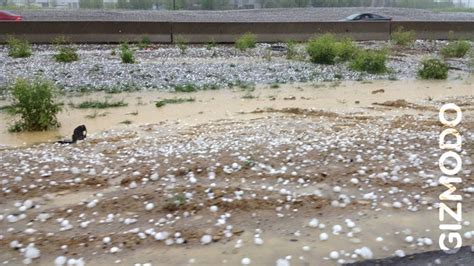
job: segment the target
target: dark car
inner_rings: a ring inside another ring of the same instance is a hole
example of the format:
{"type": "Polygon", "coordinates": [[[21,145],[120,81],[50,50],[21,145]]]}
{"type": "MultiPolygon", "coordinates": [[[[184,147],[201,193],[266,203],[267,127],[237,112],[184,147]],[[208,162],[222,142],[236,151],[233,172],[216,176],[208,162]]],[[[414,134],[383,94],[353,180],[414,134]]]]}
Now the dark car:
{"type": "Polygon", "coordinates": [[[393,19],[390,17],[385,17],[380,15],[369,13],[357,13],[359,14],[354,14],[347,17],[348,18],[343,19],[343,21],[390,21],[393,19]]]}
{"type": "Polygon", "coordinates": [[[0,21],[19,21],[23,20],[23,17],[19,15],[14,14],[8,11],[0,11],[0,21]]]}

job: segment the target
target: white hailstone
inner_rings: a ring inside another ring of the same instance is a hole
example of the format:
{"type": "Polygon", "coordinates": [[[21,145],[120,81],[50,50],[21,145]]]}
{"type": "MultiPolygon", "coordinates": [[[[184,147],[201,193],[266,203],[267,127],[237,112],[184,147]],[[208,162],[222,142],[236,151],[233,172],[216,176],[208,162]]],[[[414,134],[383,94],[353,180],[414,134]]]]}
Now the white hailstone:
{"type": "Polygon", "coordinates": [[[322,241],[326,241],[328,238],[329,237],[327,233],[321,233],[319,237],[320,240],[322,241]]]}
{"type": "Polygon", "coordinates": [[[13,249],[14,249],[20,246],[20,242],[18,240],[14,240],[10,242],[9,246],[13,249]]]}
{"type": "Polygon", "coordinates": [[[111,241],[111,237],[104,237],[102,241],[103,241],[104,244],[109,244],[111,241]]]}
{"type": "Polygon", "coordinates": [[[349,228],[351,228],[355,227],[355,223],[351,220],[350,219],[346,219],[346,226],[349,228]]]}
{"type": "Polygon", "coordinates": [[[34,248],[34,244],[31,244],[26,247],[25,252],[24,254],[25,258],[29,259],[33,259],[41,257],[40,256],[40,252],[35,246],[34,248]]]}
{"type": "Polygon", "coordinates": [[[201,243],[204,245],[206,245],[212,242],[212,236],[208,235],[203,235],[201,238],[201,243]]]}
{"type": "Polygon", "coordinates": [[[174,240],[172,239],[166,239],[165,242],[165,244],[169,246],[170,245],[174,244],[174,240]]]}
{"type": "Polygon", "coordinates": [[[32,207],[33,205],[33,201],[29,200],[26,200],[23,204],[24,207],[28,209],[32,207]]]}
{"type": "Polygon", "coordinates": [[[335,260],[339,258],[339,252],[335,251],[331,251],[333,252],[330,252],[329,256],[330,258],[335,260]]]}
{"type": "Polygon", "coordinates": [[[212,172],[209,172],[208,177],[210,180],[214,180],[216,176],[216,173],[212,172]]]}
{"type": "Polygon", "coordinates": [[[218,207],[214,205],[210,207],[210,211],[213,212],[217,212],[218,211],[218,207]]]}
{"type": "Polygon", "coordinates": [[[93,208],[97,205],[98,201],[99,200],[95,199],[91,201],[85,206],[88,208],[93,208]]]}
{"type": "Polygon", "coordinates": [[[113,247],[110,249],[110,253],[114,254],[118,252],[119,252],[119,248],[117,247],[113,247]]]}
{"type": "Polygon", "coordinates": [[[155,237],[155,240],[161,241],[166,239],[167,237],[168,239],[169,233],[167,232],[159,232],[157,233],[156,233],[154,237],[155,237]]]}
{"type": "Polygon", "coordinates": [[[83,221],[85,222],[81,222],[80,225],[81,228],[87,228],[90,223],[89,221],[83,221]]]}
{"type": "Polygon", "coordinates": [[[342,191],[340,190],[342,190],[340,186],[334,186],[333,188],[333,192],[338,193],[342,191]]]}
{"type": "Polygon", "coordinates": [[[338,235],[342,230],[342,226],[338,225],[334,225],[332,229],[333,230],[333,234],[338,235]]]}
{"type": "Polygon", "coordinates": [[[312,227],[314,228],[318,227],[319,223],[319,220],[315,218],[314,218],[312,219],[311,219],[308,225],[310,226],[308,227],[312,227]]]}
{"type": "Polygon", "coordinates": [[[159,174],[157,173],[155,173],[150,176],[150,180],[155,181],[157,181],[159,178],[159,174]]]}
{"type": "Polygon", "coordinates": [[[133,181],[129,184],[129,188],[132,189],[136,188],[137,186],[136,182],[134,181],[133,181]]]}
{"type": "Polygon", "coordinates": [[[6,217],[8,222],[10,223],[14,223],[18,221],[18,217],[15,215],[9,215],[6,217]]]}
{"type": "Polygon", "coordinates": [[[197,181],[197,179],[193,176],[189,178],[190,183],[195,184],[197,181]]]}
{"type": "Polygon", "coordinates": [[[409,243],[413,242],[414,238],[413,236],[408,236],[406,237],[405,238],[405,242],[409,243]]]}
{"type": "Polygon", "coordinates": [[[469,230],[468,232],[465,232],[463,236],[465,239],[471,239],[472,238],[472,234],[469,230]]]}
{"type": "Polygon", "coordinates": [[[351,178],[350,181],[352,184],[358,184],[359,182],[360,181],[356,178],[351,178]]]}
{"type": "Polygon", "coordinates": [[[372,259],[373,257],[373,252],[369,249],[371,248],[366,247],[362,247],[362,248],[356,250],[356,254],[360,255],[361,256],[365,259],[372,259]]]}
{"type": "Polygon", "coordinates": [[[424,238],[423,241],[424,244],[429,246],[433,244],[433,243],[432,239],[428,238],[424,238]]]}
{"type": "Polygon", "coordinates": [[[149,203],[147,204],[146,204],[145,208],[148,212],[149,211],[151,210],[155,207],[153,203],[149,203]]]}
{"type": "Polygon", "coordinates": [[[61,266],[65,264],[66,264],[67,260],[68,259],[64,256],[59,256],[55,258],[54,265],[57,266],[61,266]]]}
{"type": "Polygon", "coordinates": [[[72,167],[70,170],[72,174],[76,174],[74,175],[80,174],[80,169],[79,169],[76,167],[72,167]]]}
{"type": "Polygon", "coordinates": [[[396,250],[395,253],[396,256],[401,257],[405,257],[405,252],[402,250],[396,250]]]}
{"type": "Polygon", "coordinates": [[[29,235],[33,234],[38,230],[36,230],[32,228],[28,228],[24,230],[25,234],[29,234],[29,235]]]}
{"type": "Polygon", "coordinates": [[[77,261],[76,259],[72,258],[71,258],[67,261],[67,265],[69,266],[76,265],[77,261]]]}
{"type": "Polygon", "coordinates": [[[309,251],[310,249],[310,247],[308,246],[304,246],[302,247],[303,251],[309,251]]]}
{"type": "Polygon", "coordinates": [[[75,179],[74,177],[74,183],[78,184],[82,182],[82,179],[80,177],[76,177],[75,179]]]}
{"type": "Polygon", "coordinates": [[[264,242],[263,239],[262,239],[258,237],[257,236],[254,240],[254,243],[257,245],[263,245],[264,242]]]}
{"type": "Polygon", "coordinates": [[[391,205],[395,208],[401,208],[402,206],[402,204],[401,203],[397,201],[398,202],[395,202],[391,205]]]}
{"type": "Polygon", "coordinates": [[[290,262],[286,259],[281,258],[276,261],[276,266],[290,266],[290,262]]]}
{"type": "Polygon", "coordinates": [[[241,264],[244,265],[250,265],[251,263],[251,259],[249,258],[244,258],[241,260],[241,264]]]}
{"type": "Polygon", "coordinates": [[[376,240],[378,242],[382,242],[384,239],[381,237],[377,237],[376,240]]]}

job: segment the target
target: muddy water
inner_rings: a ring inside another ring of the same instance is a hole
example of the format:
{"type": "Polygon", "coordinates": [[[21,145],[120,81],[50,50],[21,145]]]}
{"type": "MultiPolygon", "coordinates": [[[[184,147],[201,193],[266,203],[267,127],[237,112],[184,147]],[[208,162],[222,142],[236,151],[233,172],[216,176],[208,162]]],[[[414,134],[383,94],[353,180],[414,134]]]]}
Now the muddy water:
{"type": "MultiPolygon", "coordinates": [[[[268,107],[277,108],[291,107],[310,108],[341,112],[368,112],[367,108],[375,102],[382,102],[390,100],[404,99],[412,103],[418,103],[429,98],[434,100],[441,99],[451,96],[474,96],[474,77],[465,80],[445,81],[374,81],[369,83],[350,81],[338,83],[301,84],[285,84],[276,89],[271,89],[268,85],[258,86],[254,92],[247,92],[240,89],[225,89],[214,91],[203,91],[192,93],[142,92],[115,94],[94,93],[77,97],[66,97],[58,100],[65,103],[64,110],[59,115],[59,120],[63,126],[58,129],[45,132],[9,133],[7,130],[12,118],[0,111],[0,146],[19,146],[42,142],[53,141],[62,138],[69,138],[77,125],[86,124],[89,134],[106,130],[135,126],[140,124],[166,122],[176,122],[193,124],[222,119],[244,119],[256,117],[260,115],[241,114],[268,107]],[[106,100],[123,100],[128,103],[128,107],[112,108],[99,110],[91,109],[76,109],[69,106],[69,102],[78,103],[88,100],[106,100]],[[188,98],[193,97],[196,102],[176,104],[170,104],[160,108],[155,107],[155,101],[166,98],[188,98]],[[256,97],[251,99],[242,98],[246,93],[256,97]],[[131,126],[120,123],[127,120],[132,121],[131,126]],[[374,94],[373,91],[382,89],[385,91],[374,94]],[[96,118],[86,118],[86,116],[96,114],[96,118]]],[[[0,106],[7,105],[7,101],[1,101],[0,106]]],[[[381,116],[385,113],[371,110],[381,116]]]]}

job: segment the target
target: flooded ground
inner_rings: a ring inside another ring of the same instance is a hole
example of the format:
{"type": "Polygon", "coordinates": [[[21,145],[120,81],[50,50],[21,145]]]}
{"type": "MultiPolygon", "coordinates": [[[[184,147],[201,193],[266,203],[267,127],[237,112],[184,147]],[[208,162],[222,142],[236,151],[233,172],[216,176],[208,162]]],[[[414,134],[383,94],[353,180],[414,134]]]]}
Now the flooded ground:
{"type": "MultiPolygon", "coordinates": [[[[427,103],[448,97],[473,96],[473,77],[462,80],[450,81],[381,81],[359,82],[354,81],[317,83],[313,84],[282,84],[277,88],[272,88],[268,85],[259,86],[253,91],[244,90],[239,88],[213,91],[201,91],[193,93],[141,92],[115,94],[93,93],[75,97],[63,97],[58,100],[64,103],[64,110],[59,115],[59,120],[63,126],[59,129],[46,132],[20,133],[11,134],[7,131],[12,118],[4,112],[0,112],[0,146],[15,146],[54,141],[65,138],[70,138],[75,127],[82,124],[86,125],[90,135],[105,130],[132,127],[142,124],[154,124],[162,122],[177,122],[191,125],[221,119],[248,119],[262,116],[262,114],[249,114],[257,109],[298,107],[304,109],[311,108],[339,112],[372,112],[377,115],[383,115],[394,110],[380,107],[372,104],[403,99],[409,102],[422,102],[427,103]],[[78,109],[71,107],[70,103],[76,104],[90,100],[101,100],[118,101],[122,100],[127,103],[127,107],[100,109],[78,109]],[[174,98],[194,98],[195,102],[176,104],[170,104],[160,108],[155,107],[156,101],[174,98]],[[123,121],[131,121],[132,125],[124,125],[123,121]]],[[[423,113],[423,108],[403,111],[423,113]]],[[[8,101],[0,101],[0,106],[8,105],[8,101]]],[[[395,108],[395,112],[401,111],[395,108]]]]}
{"type": "MultiPolygon", "coordinates": [[[[466,140],[460,153],[463,159],[462,184],[458,188],[463,196],[463,245],[472,245],[474,233],[471,196],[473,191],[474,92],[471,78],[447,82],[403,81],[345,82],[314,84],[288,84],[273,89],[263,85],[250,92],[239,89],[197,92],[188,94],[149,92],[112,95],[113,99],[127,101],[129,107],[102,110],[108,115],[91,119],[83,118],[95,111],[69,108],[59,116],[64,126],[56,132],[8,134],[3,123],[0,139],[4,145],[29,145],[0,151],[1,174],[0,231],[0,261],[7,265],[22,264],[28,252],[38,251],[41,255],[31,260],[33,264],[50,265],[61,256],[91,265],[130,265],[149,263],[153,265],[265,265],[332,265],[438,249],[438,196],[446,189],[437,182],[440,174],[437,162],[441,152],[437,138],[443,128],[438,121],[438,109],[445,101],[455,102],[463,109],[464,119],[458,130],[466,140]],[[49,143],[30,146],[34,143],[55,140],[58,135],[68,135],[77,124],[86,124],[91,135],[86,141],[67,146],[49,143]],[[154,107],[156,99],[193,96],[195,102],[154,107]],[[134,121],[131,125],[118,124],[125,120],[134,121]]],[[[108,97],[104,94],[90,94],[62,100],[66,103],[108,97]]]]}

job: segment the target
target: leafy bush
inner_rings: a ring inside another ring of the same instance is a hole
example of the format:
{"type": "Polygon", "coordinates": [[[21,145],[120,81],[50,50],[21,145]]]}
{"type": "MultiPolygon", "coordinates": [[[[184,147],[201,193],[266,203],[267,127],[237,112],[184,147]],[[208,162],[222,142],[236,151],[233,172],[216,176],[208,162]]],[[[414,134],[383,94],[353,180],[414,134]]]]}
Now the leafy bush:
{"type": "Polygon", "coordinates": [[[363,71],[374,74],[387,72],[386,63],[388,57],[386,51],[379,51],[363,50],[358,53],[351,61],[349,65],[351,69],[363,72],[363,71]]]}
{"type": "Polygon", "coordinates": [[[20,119],[9,129],[13,132],[28,131],[41,131],[60,126],[56,116],[60,112],[61,108],[59,104],[55,103],[54,99],[56,95],[56,88],[50,83],[45,81],[39,80],[31,82],[22,79],[18,79],[11,89],[11,94],[13,98],[13,104],[9,111],[12,115],[20,115],[20,119]]]}
{"type": "Polygon", "coordinates": [[[138,44],[138,48],[141,49],[145,49],[149,47],[151,43],[151,41],[149,37],[145,36],[144,36],[138,44]]]}
{"type": "Polygon", "coordinates": [[[336,49],[336,54],[340,61],[347,61],[351,59],[359,52],[359,48],[357,46],[351,39],[347,38],[345,39],[344,39],[340,42],[335,43],[336,49]]]}
{"type": "Polygon", "coordinates": [[[471,48],[471,44],[467,41],[457,41],[455,42],[451,42],[449,43],[441,49],[441,53],[443,57],[448,58],[461,58],[465,56],[469,51],[471,48]]]}
{"type": "Polygon", "coordinates": [[[297,56],[296,43],[295,41],[291,41],[291,40],[287,42],[286,45],[287,50],[286,51],[286,58],[289,59],[293,59],[297,56]]]}
{"type": "Polygon", "coordinates": [[[404,31],[404,29],[403,27],[399,27],[392,33],[391,38],[391,39],[395,44],[405,46],[412,44],[415,40],[416,36],[416,32],[412,30],[413,31],[404,31]]]}
{"type": "Polygon", "coordinates": [[[68,42],[65,37],[59,37],[54,40],[54,44],[58,50],[58,54],[55,54],[54,57],[57,62],[61,62],[66,63],[76,61],[80,58],[79,57],[75,48],[73,47],[68,46],[68,42]]]}
{"type": "Polygon", "coordinates": [[[449,67],[446,63],[439,59],[426,59],[422,61],[422,67],[418,72],[418,76],[423,79],[447,79],[449,67]]]}
{"type": "Polygon", "coordinates": [[[326,34],[321,37],[312,39],[308,42],[307,49],[307,53],[309,54],[311,62],[315,63],[324,64],[333,64],[337,55],[336,39],[330,34],[326,34]]]}
{"type": "Polygon", "coordinates": [[[24,58],[28,57],[32,55],[30,44],[26,40],[22,40],[11,37],[7,37],[7,43],[9,47],[9,51],[8,54],[10,57],[17,58],[24,58]]]}
{"type": "Polygon", "coordinates": [[[131,50],[130,49],[127,43],[122,43],[120,49],[120,56],[123,64],[124,63],[132,64],[135,62],[134,55],[133,51],[131,50]]]}
{"type": "Polygon", "coordinates": [[[246,49],[254,48],[256,47],[257,39],[256,35],[251,33],[245,33],[245,34],[238,38],[235,42],[235,47],[240,50],[243,51],[248,50],[246,49]]]}
{"type": "Polygon", "coordinates": [[[175,42],[181,53],[182,54],[186,54],[186,53],[188,46],[189,41],[185,38],[181,36],[177,36],[175,39],[175,42]]]}

